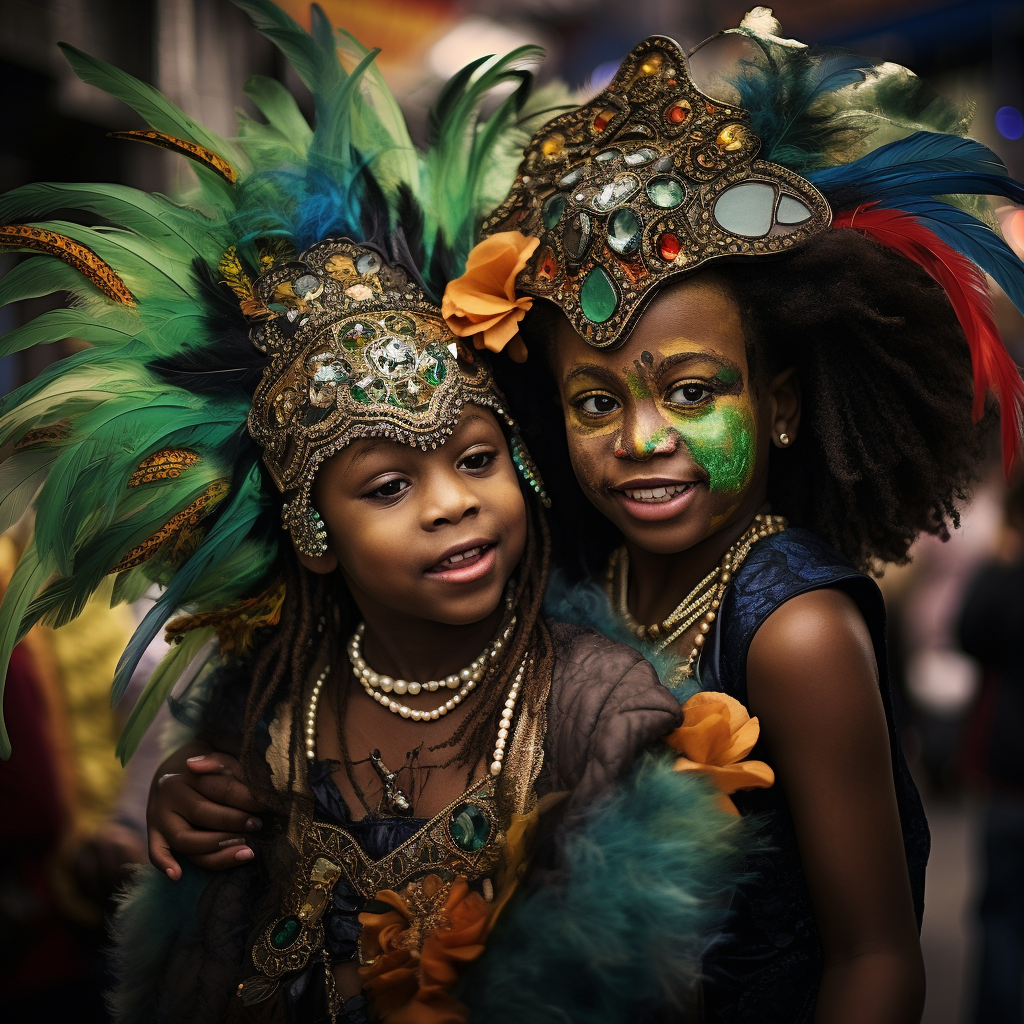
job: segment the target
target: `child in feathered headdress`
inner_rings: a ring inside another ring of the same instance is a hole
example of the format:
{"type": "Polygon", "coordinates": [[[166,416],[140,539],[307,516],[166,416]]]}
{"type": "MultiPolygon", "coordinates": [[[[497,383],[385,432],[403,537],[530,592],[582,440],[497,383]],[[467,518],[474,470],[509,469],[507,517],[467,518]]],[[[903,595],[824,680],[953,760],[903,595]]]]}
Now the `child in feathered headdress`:
{"type": "Polygon", "coordinates": [[[762,722],[761,750],[781,783],[739,795],[736,805],[768,822],[767,842],[748,863],[755,878],[740,890],[728,936],[705,957],[704,1010],[708,1022],[917,1021],[925,984],[918,938],[929,840],[921,804],[904,762],[889,688],[882,597],[866,571],[901,559],[921,532],[945,535],[984,464],[997,399],[1006,467],[1020,454],[1023,385],[993,323],[983,270],[1024,310],[1024,266],[999,235],[984,196],[1024,202],[1024,191],[988,149],[963,136],[967,121],[904,69],[787,41],[769,11],[762,9],[688,58],[669,38],[653,36],[632,50],[606,91],[541,127],[528,147],[516,182],[442,302],[451,329],[476,345],[530,359],[504,382],[531,428],[527,436],[553,490],[554,551],[570,575],[594,578],[601,587],[552,595],[558,614],[593,622],[649,652],[675,653],[685,662],[677,684],[734,697],[762,722]]]}
{"type": "Polygon", "coordinates": [[[688,757],[645,751],[678,725],[683,715],[648,663],[632,651],[542,613],[549,555],[542,483],[485,360],[452,336],[438,308],[444,285],[463,268],[481,214],[509,180],[531,80],[511,55],[484,69],[477,61],[445,86],[434,112],[429,152],[418,154],[369,53],[314,11],[309,35],[267,0],[243,0],[258,26],[283,49],[314,95],[318,124],[311,130],[282,86],[259,78],[247,90],[268,123],[245,122],[234,144],[209,133],[147,86],[69,47],[76,72],[143,112],[151,128],[125,134],[190,156],[201,186],[186,205],[113,185],[30,185],[0,199],[4,222],[77,206],[109,223],[97,228],[56,221],[0,226],[0,242],[36,253],[3,281],[6,300],[68,289],[79,301],[5,336],[3,351],[73,333],[95,346],[55,365],[3,403],[0,442],[16,449],[0,470],[0,526],[36,503],[35,531],[0,607],[0,662],[31,623],[72,619],[107,574],[116,573],[114,600],[130,600],[157,582],[164,590],[122,656],[113,685],[116,700],[151,638],[166,624],[174,646],[134,707],[119,750],[125,759],[189,664],[202,666],[172,704],[186,732],[155,789],[154,804],[186,799],[192,828],[175,845],[205,863],[180,865],[153,839],[158,871],[141,872],[118,917],[116,1015],[121,1021],[246,1019],[417,1022],[529,1020],[544,1015],[599,1022],[664,1011],[690,1018],[700,952],[728,896],[740,826],[724,793],[772,782],[767,765],[744,762],[758,730],[733,700],[697,700],[674,742],[688,757]],[[212,749],[231,753],[263,824],[242,850],[187,756],[212,749]],[[514,86],[486,121],[476,111],[492,85],[514,86]]]}

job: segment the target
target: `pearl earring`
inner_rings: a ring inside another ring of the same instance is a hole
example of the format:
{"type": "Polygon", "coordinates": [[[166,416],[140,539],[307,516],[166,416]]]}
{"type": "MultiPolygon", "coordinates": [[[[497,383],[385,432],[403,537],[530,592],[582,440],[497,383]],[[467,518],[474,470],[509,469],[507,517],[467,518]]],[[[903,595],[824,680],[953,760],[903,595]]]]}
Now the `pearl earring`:
{"type": "Polygon", "coordinates": [[[783,447],[789,446],[790,439],[787,433],[783,432],[779,434],[779,444],[783,447]]]}

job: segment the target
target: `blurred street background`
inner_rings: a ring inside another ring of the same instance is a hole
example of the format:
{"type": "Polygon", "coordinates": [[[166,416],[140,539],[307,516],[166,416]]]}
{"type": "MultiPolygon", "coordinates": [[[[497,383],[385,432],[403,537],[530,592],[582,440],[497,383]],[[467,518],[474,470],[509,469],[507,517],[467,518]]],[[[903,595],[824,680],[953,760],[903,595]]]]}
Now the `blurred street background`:
{"type": "MultiPolygon", "coordinates": [[[[37,738],[35,760],[24,769],[36,789],[0,779],[0,1008],[23,999],[36,1020],[65,1019],[70,1008],[79,1022],[102,1021],[101,919],[123,864],[141,856],[145,765],[126,780],[112,756],[119,723],[106,706],[106,674],[131,625],[100,611],[85,632],[100,646],[91,669],[80,656],[82,636],[37,630],[28,695],[54,724],[37,738]],[[36,849],[28,861],[16,863],[3,849],[16,836],[1,823],[30,803],[39,818],[36,849]],[[25,935],[45,937],[35,954],[25,935]]],[[[153,84],[199,120],[230,136],[239,107],[254,116],[241,91],[250,73],[279,76],[301,99],[305,90],[229,0],[0,0],[0,90],[4,112],[0,143],[0,193],[33,180],[112,181],[173,193],[189,186],[186,162],[158,149],[106,137],[110,131],[142,127],[134,113],[73,77],[56,44],[66,41],[153,84]]],[[[980,832],[993,782],[986,768],[985,697],[992,673],[960,650],[957,622],[972,578],[993,557],[1005,564],[1020,562],[1022,529],[996,463],[951,541],[919,544],[912,564],[887,571],[882,581],[890,611],[894,678],[899,681],[905,747],[924,795],[934,833],[923,938],[930,984],[925,1024],[973,1024],[969,1007],[975,985],[980,832]]],[[[379,64],[414,124],[421,120],[442,81],[472,59],[534,41],[547,50],[539,78],[561,77],[584,95],[606,85],[622,57],[649,32],[669,34],[689,46],[740,20],[750,4],[734,0],[321,0],[328,17],[368,45],[382,48],[379,64]]],[[[784,36],[850,48],[907,65],[947,96],[975,107],[973,135],[996,151],[1016,178],[1024,178],[1024,2],[1003,0],[781,0],[773,7],[784,36]]],[[[79,344],[71,340],[0,359],[0,394],[9,392],[79,344]]],[[[1003,295],[995,294],[997,318],[1016,362],[1024,362],[1024,322],[1003,295]]],[[[1024,257],[1024,211],[1006,207],[997,212],[1006,241],[1024,257]]],[[[20,310],[0,310],[0,334],[45,310],[47,300],[32,300],[20,310]]],[[[0,584],[4,584],[19,537],[0,539],[0,584]]],[[[308,26],[308,0],[280,0],[280,6],[308,26]]],[[[1,255],[0,278],[19,258],[1,255]]]]}

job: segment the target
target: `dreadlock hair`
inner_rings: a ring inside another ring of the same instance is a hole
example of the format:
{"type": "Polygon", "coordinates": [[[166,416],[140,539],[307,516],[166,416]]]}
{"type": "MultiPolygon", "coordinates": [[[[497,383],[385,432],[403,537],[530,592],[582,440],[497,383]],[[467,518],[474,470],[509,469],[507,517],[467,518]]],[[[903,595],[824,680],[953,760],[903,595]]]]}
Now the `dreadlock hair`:
{"type": "MultiPolygon", "coordinates": [[[[944,290],[921,267],[896,252],[848,229],[821,234],[785,254],[751,261],[721,262],[700,277],[723,288],[739,307],[753,387],[762,387],[775,372],[795,366],[803,395],[799,442],[786,449],[770,449],[768,495],[773,511],[820,535],[860,567],[877,570],[881,563],[905,562],[910,545],[921,532],[946,537],[959,523],[958,509],[987,464],[995,422],[991,408],[980,425],[972,423],[972,368],[966,338],[944,290]]],[[[529,428],[526,438],[552,497],[552,528],[557,564],[571,581],[601,573],[621,536],[583,495],[569,461],[556,381],[543,369],[559,313],[553,304],[537,301],[521,326],[533,358],[524,367],[495,360],[499,383],[529,428]]]]}
{"type": "MultiPolygon", "coordinates": [[[[256,798],[277,814],[288,815],[294,783],[295,759],[288,755],[289,774],[286,791],[274,788],[268,758],[270,720],[284,713],[288,717],[291,737],[303,736],[306,695],[316,661],[326,646],[330,665],[348,665],[345,644],[359,621],[359,612],[340,574],[318,575],[302,566],[290,544],[281,544],[280,571],[287,592],[278,626],[268,629],[244,670],[244,719],[240,758],[247,783],[256,798]]],[[[495,728],[507,695],[509,683],[523,659],[530,657],[529,676],[549,679],[553,671],[554,655],[551,636],[541,612],[551,556],[551,540],[544,513],[530,491],[520,480],[528,511],[526,543],[512,597],[518,626],[502,658],[498,659],[490,685],[479,687],[461,722],[448,740],[431,749],[451,749],[452,755],[437,767],[465,767],[470,774],[490,751],[495,728]]],[[[343,695],[355,684],[347,672],[343,695]]],[[[344,695],[338,720],[342,730],[344,695]]]]}

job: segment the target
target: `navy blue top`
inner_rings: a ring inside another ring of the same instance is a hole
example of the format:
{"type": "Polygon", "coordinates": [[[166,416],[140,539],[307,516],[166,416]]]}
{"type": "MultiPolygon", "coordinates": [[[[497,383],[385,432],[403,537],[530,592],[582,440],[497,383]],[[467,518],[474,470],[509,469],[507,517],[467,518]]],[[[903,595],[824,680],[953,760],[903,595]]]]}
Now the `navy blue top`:
{"type": "MultiPolygon", "coordinates": [[[[782,787],[778,786],[734,794],[735,803],[743,815],[758,815],[764,823],[763,840],[747,862],[753,881],[741,887],[735,898],[728,933],[705,957],[704,1003],[706,1024],[809,1024],[812,1020],[823,967],[822,945],[801,863],[793,822],[782,787]]],[[[699,663],[701,689],[725,692],[747,705],[746,661],[750,644],[758,628],[775,609],[797,595],[825,587],[841,590],[854,600],[867,623],[873,641],[888,728],[894,781],[918,926],[923,912],[924,882],[930,839],[922,804],[904,760],[895,721],[886,658],[884,603],[876,583],[815,535],[805,530],[791,529],[757,541],[726,592],[720,615],[699,663]]],[[[764,758],[760,742],[749,756],[764,758]]]]}

